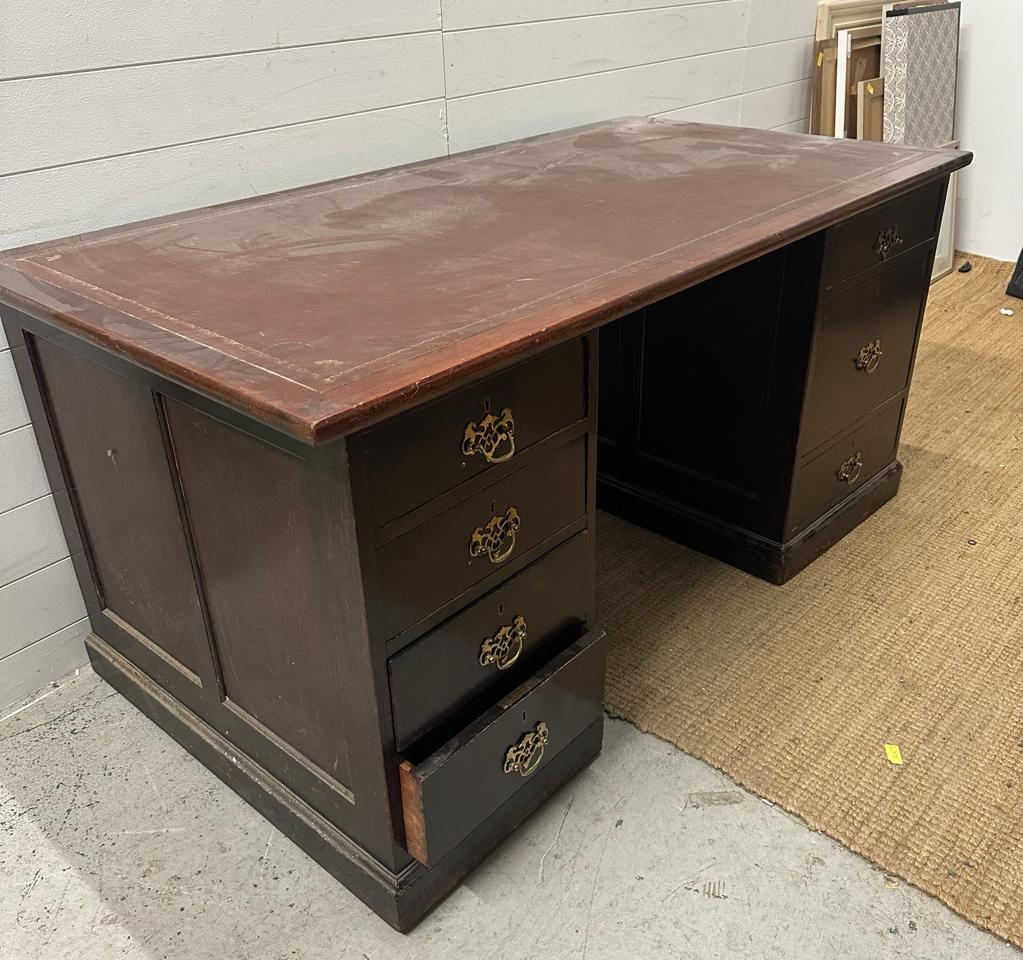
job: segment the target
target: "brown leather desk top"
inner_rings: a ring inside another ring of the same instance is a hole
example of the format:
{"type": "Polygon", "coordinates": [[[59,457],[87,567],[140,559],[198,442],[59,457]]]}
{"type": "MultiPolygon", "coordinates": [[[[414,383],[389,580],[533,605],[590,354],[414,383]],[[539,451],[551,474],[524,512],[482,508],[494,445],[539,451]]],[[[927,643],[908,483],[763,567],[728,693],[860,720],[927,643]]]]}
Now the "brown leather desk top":
{"type": "Polygon", "coordinates": [[[603,124],[52,242],[0,254],[0,299],[36,316],[54,319],[79,334],[313,443],[325,440],[390,415],[437,390],[610,320],[970,162],[969,154],[729,127],[629,119],[603,124]]]}

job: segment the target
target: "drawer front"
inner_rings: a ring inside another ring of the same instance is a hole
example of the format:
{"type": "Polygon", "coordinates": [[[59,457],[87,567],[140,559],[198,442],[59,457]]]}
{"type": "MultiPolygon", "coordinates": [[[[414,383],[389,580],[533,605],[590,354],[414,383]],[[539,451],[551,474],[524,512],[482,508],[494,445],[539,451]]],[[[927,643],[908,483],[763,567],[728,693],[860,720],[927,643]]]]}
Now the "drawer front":
{"type": "Polygon", "coordinates": [[[553,759],[591,725],[602,720],[605,665],[604,633],[595,630],[581,638],[464,731],[421,762],[403,761],[400,772],[407,849],[424,864],[436,863],[506,801],[519,792],[539,788],[530,777],[553,759]]]}
{"type": "Polygon", "coordinates": [[[593,597],[589,534],[582,532],[392,658],[388,664],[397,748],[402,749],[490,688],[506,690],[527,676],[540,657],[548,656],[557,643],[579,633],[582,624],[591,618],[593,597]]]}
{"type": "Polygon", "coordinates": [[[908,386],[915,343],[929,284],[928,268],[930,248],[926,248],[824,303],[814,349],[814,356],[799,444],[802,450],[812,450],[908,386]]]}
{"type": "Polygon", "coordinates": [[[387,637],[394,636],[497,571],[507,569],[511,563],[586,514],[586,436],[581,436],[459,503],[378,549],[377,558],[380,585],[382,626],[387,637]]]}
{"type": "Polygon", "coordinates": [[[794,533],[811,523],[848,496],[886,467],[894,462],[904,401],[900,399],[888,405],[875,417],[848,436],[829,447],[798,470],[794,481],[789,533],[794,533]]]}
{"type": "Polygon", "coordinates": [[[515,455],[563,428],[585,417],[587,406],[585,375],[584,341],[578,339],[385,423],[364,433],[363,438],[374,523],[379,527],[436,497],[465,480],[502,463],[514,464],[515,455]]]}
{"type": "Polygon", "coordinates": [[[866,270],[877,267],[936,235],[942,210],[938,207],[945,181],[939,181],[920,188],[910,193],[837,224],[828,231],[823,270],[825,293],[844,281],[866,270]]]}

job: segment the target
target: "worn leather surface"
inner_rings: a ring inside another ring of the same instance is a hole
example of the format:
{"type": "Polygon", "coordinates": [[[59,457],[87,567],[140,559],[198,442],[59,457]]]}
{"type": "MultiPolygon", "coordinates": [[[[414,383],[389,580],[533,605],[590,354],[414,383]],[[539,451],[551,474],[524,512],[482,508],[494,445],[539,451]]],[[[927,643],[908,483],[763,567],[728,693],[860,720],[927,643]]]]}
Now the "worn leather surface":
{"type": "Polygon", "coordinates": [[[449,385],[597,325],[969,163],[972,155],[739,128],[630,119],[605,123],[401,168],[252,199],[8,252],[0,260],[0,299],[43,318],[55,318],[68,328],[314,443],[383,418],[449,385]]]}

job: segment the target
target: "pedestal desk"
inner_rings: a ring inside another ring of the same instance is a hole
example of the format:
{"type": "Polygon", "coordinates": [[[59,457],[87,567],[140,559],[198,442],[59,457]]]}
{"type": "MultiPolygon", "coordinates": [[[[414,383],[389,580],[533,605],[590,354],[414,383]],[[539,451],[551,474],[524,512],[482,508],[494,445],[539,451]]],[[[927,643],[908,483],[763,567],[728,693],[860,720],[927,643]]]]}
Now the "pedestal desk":
{"type": "Polygon", "coordinates": [[[396,928],[407,929],[443,897],[484,854],[601,749],[605,638],[593,621],[595,503],[779,583],[787,579],[897,491],[896,451],[948,176],[971,155],[704,125],[627,119],[0,254],[1,312],[90,617],[89,654],[97,671],[396,928]]]}

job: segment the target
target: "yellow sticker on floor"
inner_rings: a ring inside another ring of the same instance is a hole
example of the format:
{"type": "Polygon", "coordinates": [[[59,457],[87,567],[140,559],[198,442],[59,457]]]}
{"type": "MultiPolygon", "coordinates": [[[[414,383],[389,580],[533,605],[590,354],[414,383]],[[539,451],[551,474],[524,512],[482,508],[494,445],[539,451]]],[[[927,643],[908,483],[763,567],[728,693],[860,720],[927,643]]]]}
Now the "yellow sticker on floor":
{"type": "Polygon", "coordinates": [[[885,754],[889,762],[894,765],[903,765],[903,758],[899,745],[885,742],[884,747],[885,754]]]}

